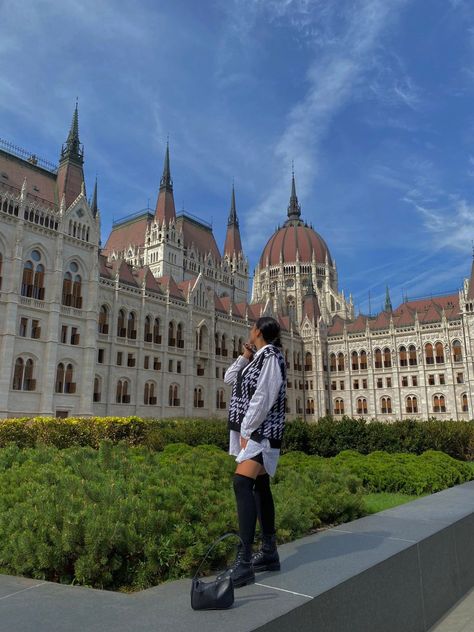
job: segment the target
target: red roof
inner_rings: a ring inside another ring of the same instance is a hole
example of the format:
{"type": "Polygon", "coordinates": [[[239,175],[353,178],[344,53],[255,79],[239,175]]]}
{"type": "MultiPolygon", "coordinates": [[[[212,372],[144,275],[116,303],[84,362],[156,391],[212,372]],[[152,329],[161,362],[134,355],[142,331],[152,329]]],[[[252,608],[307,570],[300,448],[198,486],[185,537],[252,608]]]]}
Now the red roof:
{"type": "Polygon", "coordinates": [[[382,311],[374,318],[370,318],[368,322],[370,330],[377,330],[386,329],[390,327],[390,312],[382,311]]]}
{"type": "Polygon", "coordinates": [[[306,316],[313,322],[317,322],[321,314],[318,299],[316,295],[312,294],[313,295],[306,296],[304,300],[303,307],[303,317],[306,316]]]}
{"type": "Polygon", "coordinates": [[[148,211],[144,213],[133,217],[128,221],[124,220],[121,224],[114,225],[103,250],[105,254],[109,255],[113,252],[122,252],[126,250],[129,245],[144,246],[145,233],[152,217],[148,211]]]}
{"type": "Polygon", "coordinates": [[[357,333],[362,332],[366,330],[366,325],[368,318],[366,315],[359,314],[357,318],[353,321],[347,324],[347,329],[348,333],[357,333]]]}
{"type": "Polygon", "coordinates": [[[471,273],[469,282],[467,298],[472,300],[473,298],[474,300],[474,258],[472,264],[471,269],[471,273]]]}
{"type": "Polygon", "coordinates": [[[239,302],[241,303],[234,303],[233,306],[233,314],[238,317],[242,319],[245,319],[247,303],[243,302],[239,302]]]}
{"type": "Polygon", "coordinates": [[[243,252],[239,228],[234,224],[227,227],[226,237],[224,247],[224,254],[231,256],[235,253],[243,252]]]}
{"type": "Polygon", "coordinates": [[[214,302],[215,310],[224,313],[228,313],[220,298],[220,296],[219,298],[215,292],[214,295],[214,302]]]}
{"type": "Polygon", "coordinates": [[[266,267],[268,258],[268,265],[277,265],[280,261],[280,255],[282,255],[283,262],[295,262],[297,250],[299,254],[300,261],[307,262],[312,262],[313,252],[317,263],[325,263],[326,254],[330,265],[332,262],[329,250],[324,240],[318,233],[308,226],[302,224],[284,226],[278,230],[274,234],[267,243],[262,253],[259,263],[260,267],[266,267]]]}
{"type": "Polygon", "coordinates": [[[26,177],[27,180],[27,194],[28,198],[44,203],[50,206],[58,206],[59,203],[56,192],[56,174],[50,172],[38,166],[31,164],[27,161],[0,150],[0,183],[4,189],[8,190],[17,195],[19,194],[26,177]]]}
{"type": "Polygon", "coordinates": [[[344,319],[337,315],[335,315],[333,319],[332,325],[329,327],[328,331],[328,335],[340,335],[343,333],[344,327],[344,319]]]}
{"type": "Polygon", "coordinates": [[[200,254],[207,256],[210,252],[216,261],[220,261],[221,257],[218,247],[211,229],[204,225],[184,215],[180,215],[177,219],[176,225],[178,230],[182,228],[183,234],[184,246],[189,249],[193,245],[200,254]]]}
{"type": "Polygon", "coordinates": [[[163,291],[169,291],[170,296],[183,300],[185,298],[182,292],[179,288],[172,276],[163,276],[155,279],[160,286],[163,291]]]}
{"type": "Polygon", "coordinates": [[[159,220],[160,224],[165,220],[167,224],[171,221],[175,221],[176,217],[173,191],[165,187],[161,187],[159,193],[156,206],[155,217],[159,220]]]}
{"type": "Polygon", "coordinates": [[[262,303],[252,303],[254,304],[249,304],[247,307],[248,319],[254,321],[258,320],[261,316],[264,308],[264,304],[262,303]]]}
{"type": "Polygon", "coordinates": [[[143,285],[143,281],[145,280],[145,288],[150,291],[162,294],[162,290],[156,279],[151,271],[147,265],[137,271],[137,277],[143,285]]]}
{"type": "Polygon", "coordinates": [[[103,277],[110,278],[114,277],[113,276],[113,269],[112,265],[107,262],[107,258],[103,255],[99,253],[99,275],[103,277]]]}

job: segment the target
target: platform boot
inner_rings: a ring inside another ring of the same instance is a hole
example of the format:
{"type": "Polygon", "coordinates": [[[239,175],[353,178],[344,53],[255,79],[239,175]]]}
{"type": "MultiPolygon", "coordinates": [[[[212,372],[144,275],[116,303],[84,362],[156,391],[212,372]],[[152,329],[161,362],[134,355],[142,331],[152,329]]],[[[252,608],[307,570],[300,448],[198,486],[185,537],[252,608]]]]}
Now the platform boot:
{"type": "Polygon", "coordinates": [[[254,553],[251,560],[254,572],[269,571],[276,571],[280,570],[280,561],[276,543],[276,534],[262,534],[262,544],[261,548],[258,552],[254,553]]]}

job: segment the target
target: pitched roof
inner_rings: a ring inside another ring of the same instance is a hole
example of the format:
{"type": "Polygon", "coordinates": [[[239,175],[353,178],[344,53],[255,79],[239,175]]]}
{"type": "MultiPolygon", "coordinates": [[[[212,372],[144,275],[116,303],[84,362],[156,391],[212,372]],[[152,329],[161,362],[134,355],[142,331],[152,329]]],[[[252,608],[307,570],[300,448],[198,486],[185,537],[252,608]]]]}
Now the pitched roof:
{"type": "Polygon", "coordinates": [[[248,319],[254,321],[259,320],[257,319],[261,317],[264,307],[265,307],[263,303],[252,303],[254,304],[249,304],[247,307],[248,319]]]}
{"type": "Polygon", "coordinates": [[[215,310],[224,313],[228,313],[220,298],[220,296],[219,298],[215,292],[214,295],[214,302],[215,310]]]}
{"type": "Polygon", "coordinates": [[[107,258],[107,257],[101,254],[99,254],[99,275],[103,277],[109,278],[109,279],[113,277],[113,269],[112,265],[108,263],[107,258]]]}
{"type": "Polygon", "coordinates": [[[16,195],[20,193],[23,183],[26,177],[27,183],[26,191],[27,193],[27,199],[54,207],[58,207],[59,203],[56,192],[56,174],[40,167],[0,149],[0,185],[2,189],[10,191],[16,195]]]}
{"type": "Polygon", "coordinates": [[[163,291],[169,291],[170,296],[183,300],[185,299],[183,293],[179,288],[173,277],[169,276],[156,277],[157,284],[158,283],[163,291]]]}
{"type": "Polygon", "coordinates": [[[306,316],[314,322],[317,322],[321,314],[319,304],[318,297],[314,293],[305,297],[303,305],[303,318],[306,316]]]}
{"type": "Polygon", "coordinates": [[[178,216],[176,223],[177,229],[182,229],[183,235],[184,247],[191,248],[192,244],[201,255],[207,256],[209,251],[216,261],[221,261],[221,256],[211,228],[194,219],[184,214],[178,216]]]}
{"type": "Polygon", "coordinates": [[[373,318],[369,318],[369,322],[368,320],[370,330],[375,330],[386,329],[390,327],[390,312],[382,311],[377,315],[373,318]]]}
{"type": "Polygon", "coordinates": [[[122,252],[130,245],[143,246],[144,242],[146,229],[154,216],[148,211],[144,211],[125,218],[112,226],[112,230],[103,249],[104,253],[108,255],[114,252],[122,252]]]}
{"type": "Polygon", "coordinates": [[[347,323],[347,329],[348,333],[356,333],[365,331],[368,318],[367,315],[359,314],[357,318],[353,321],[347,323]]]}
{"type": "Polygon", "coordinates": [[[145,288],[150,291],[157,293],[162,294],[163,292],[159,284],[148,266],[145,266],[137,270],[137,277],[142,285],[145,280],[145,288]]]}
{"type": "Polygon", "coordinates": [[[343,333],[345,320],[336,314],[333,318],[333,320],[332,324],[329,328],[328,331],[328,335],[339,335],[343,333]]]}

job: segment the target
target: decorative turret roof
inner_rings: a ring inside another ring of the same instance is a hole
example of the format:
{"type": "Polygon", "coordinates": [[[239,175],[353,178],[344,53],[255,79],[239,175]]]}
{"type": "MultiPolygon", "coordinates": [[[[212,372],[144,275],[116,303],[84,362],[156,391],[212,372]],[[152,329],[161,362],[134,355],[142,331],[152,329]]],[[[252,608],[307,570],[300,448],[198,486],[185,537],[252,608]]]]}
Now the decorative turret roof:
{"type": "Polygon", "coordinates": [[[311,279],[303,302],[303,318],[306,316],[316,324],[321,314],[319,303],[316,293],[314,289],[311,279]]]}
{"type": "Polygon", "coordinates": [[[232,186],[231,202],[226,237],[224,247],[224,255],[232,256],[241,252],[243,252],[241,241],[239,226],[236,209],[234,184],[232,186]]]}
{"type": "Polygon", "coordinates": [[[98,210],[97,195],[97,178],[96,176],[94,188],[91,205],[91,210],[95,218],[97,215],[98,210]]]}
{"type": "Polygon", "coordinates": [[[386,286],[386,296],[385,300],[384,311],[388,312],[392,312],[392,306],[390,297],[389,290],[388,286],[386,286]]]}
{"type": "Polygon", "coordinates": [[[78,111],[78,104],[76,100],[76,104],[69,133],[66,141],[63,145],[61,151],[60,162],[67,161],[72,161],[82,166],[84,161],[84,156],[83,147],[80,143],[79,136],[78,111]]]}
{"type": "Polygon", "coordinates": [[[165,221],[168,223],[176,219],[176,215],[173,191],[173,182],[171,176],[169,150],[169,143],[167,142],[162,176],[160,182],[159,192],[156,206],[155,217],[161,222],[165,221]]]}
{"type": "Polygon", "coordinates": [[[288,208],[288,219],[286,224],[293,221],[300,221],[301,211],[301,207],[298,201],[298,198],[296,193],[296,189],[294,171],[292,173],[292,182],[290,198],[288,208]]]}
{"type": "Polygon", "coordinates": [[[66,141],[62,147],[57,176],[57,203],[60,203],[64,195],[66,208],[68,208],[85,189],[83,169],[84,155],[83,149],[79,139],[78,110],[77,100],[69,133],[66,141]]]}

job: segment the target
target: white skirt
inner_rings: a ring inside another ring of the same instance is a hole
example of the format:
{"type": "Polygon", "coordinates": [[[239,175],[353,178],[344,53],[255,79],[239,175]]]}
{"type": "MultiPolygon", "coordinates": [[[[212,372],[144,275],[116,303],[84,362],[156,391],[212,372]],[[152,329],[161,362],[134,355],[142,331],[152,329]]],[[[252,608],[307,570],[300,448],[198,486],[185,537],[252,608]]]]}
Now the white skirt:
{"type": "Polygon", "coordinates": [[[241,450],[240,443],[240,433],[230,429],[229,454],[236,456],[235,462],[239,463],[248,460],[262,452],[263,463],[265,470],[272,478],[275,473],[280,454],[280,449],[272,448],[268,439],[264,439],[260,442],[249,439],[245,448],[241,450]]]}

